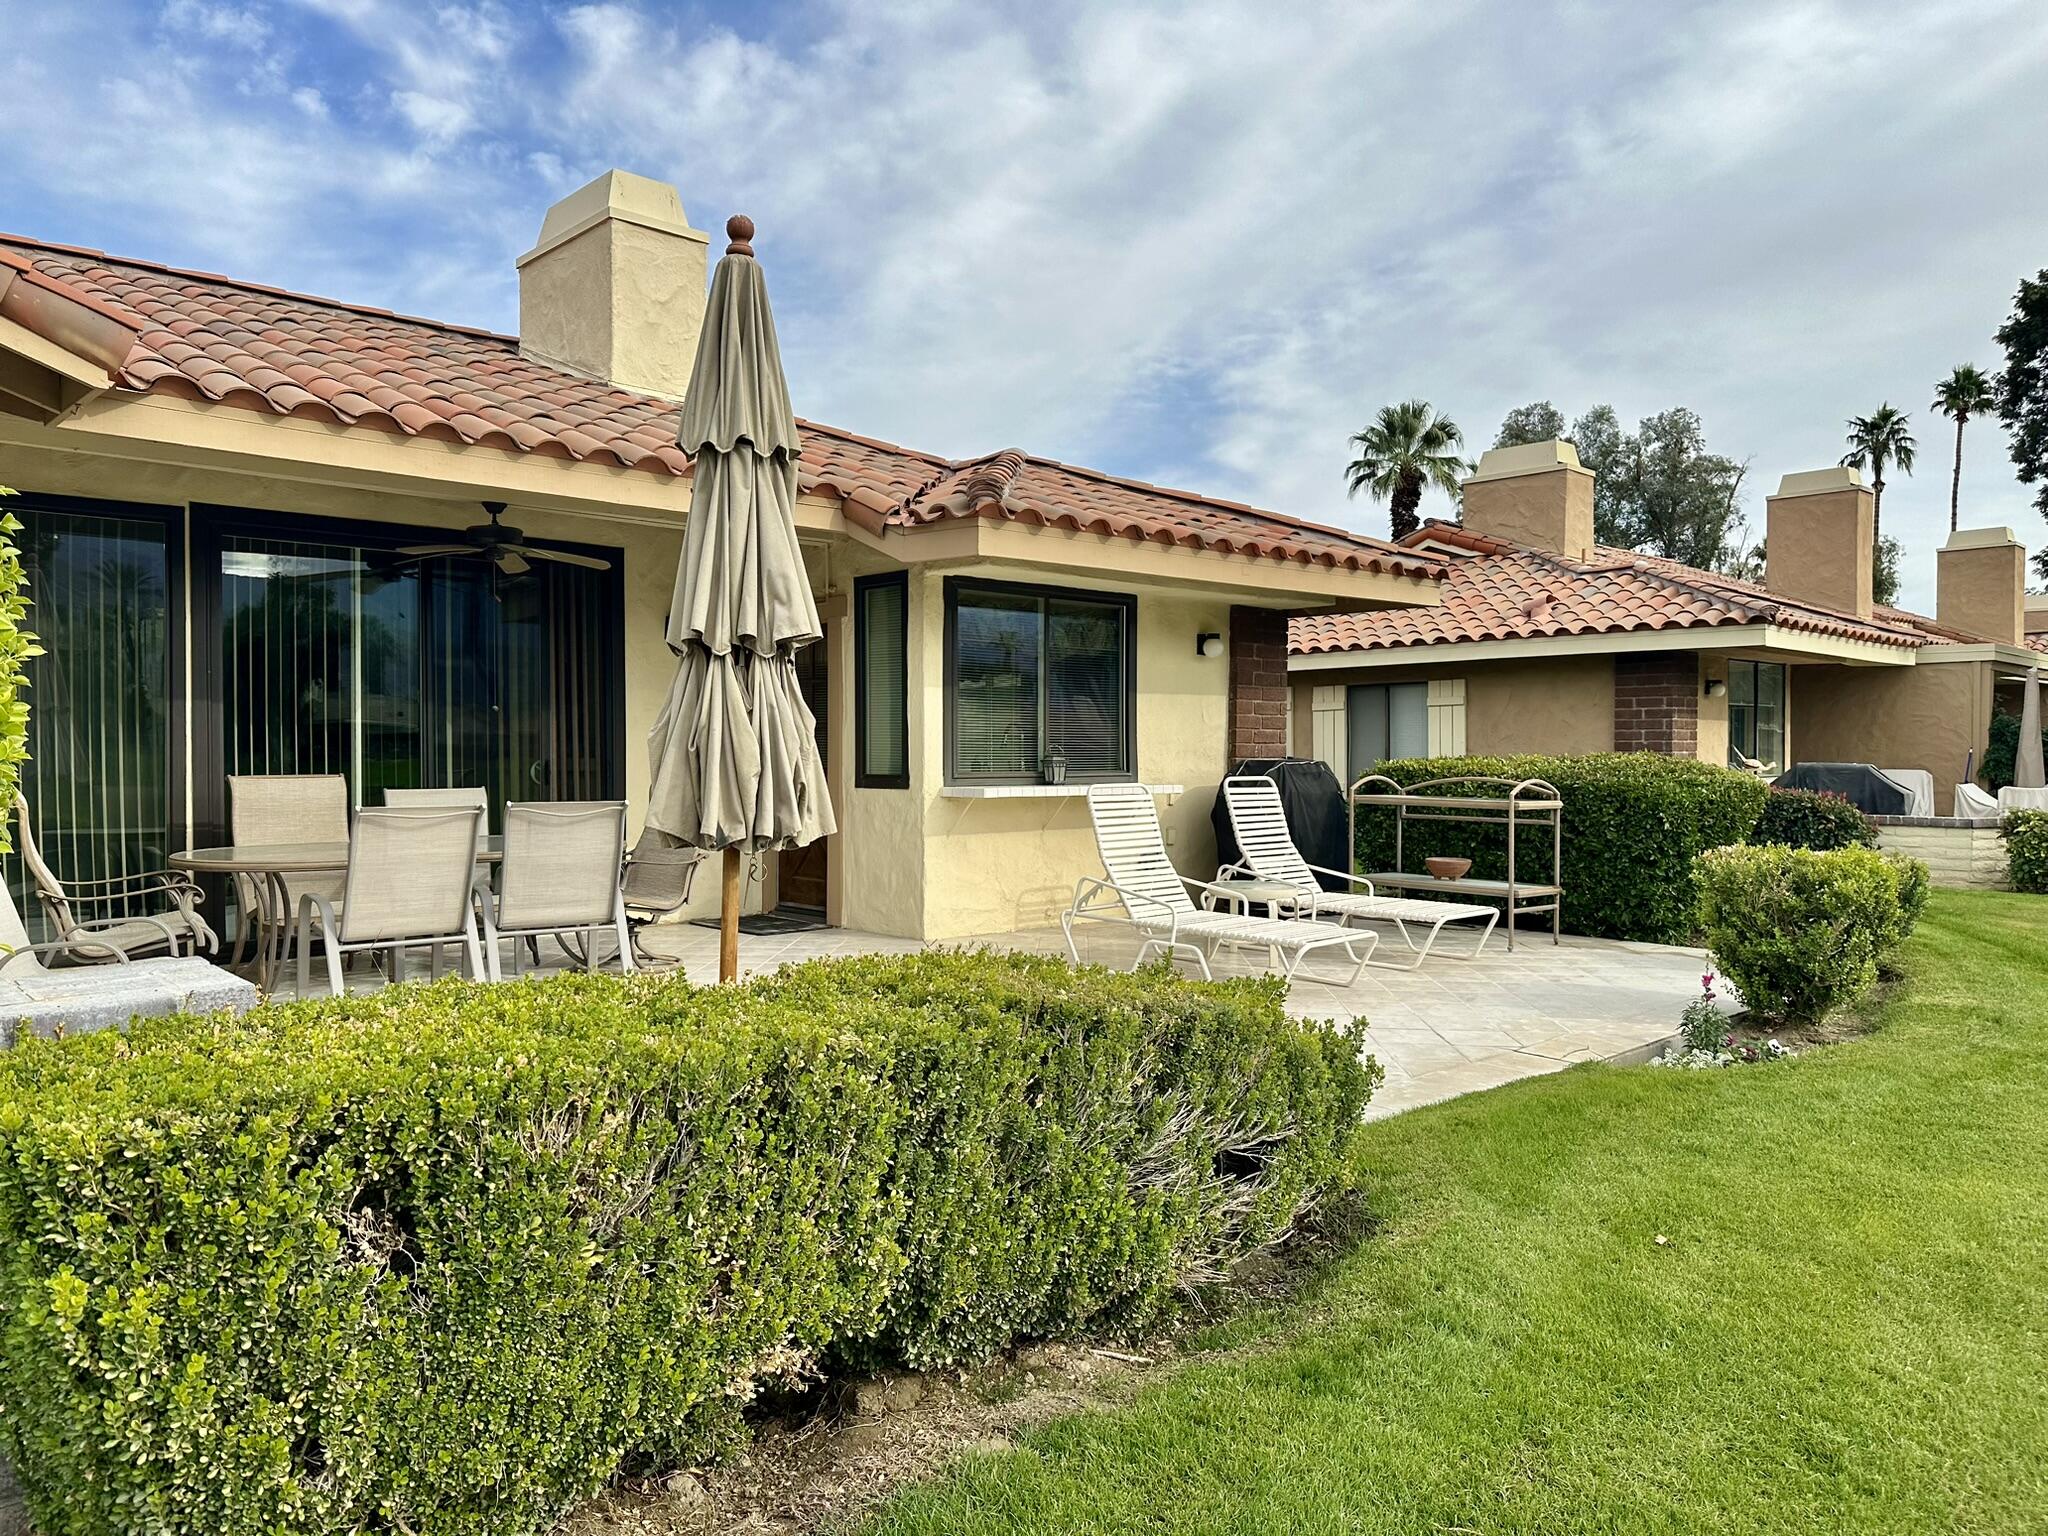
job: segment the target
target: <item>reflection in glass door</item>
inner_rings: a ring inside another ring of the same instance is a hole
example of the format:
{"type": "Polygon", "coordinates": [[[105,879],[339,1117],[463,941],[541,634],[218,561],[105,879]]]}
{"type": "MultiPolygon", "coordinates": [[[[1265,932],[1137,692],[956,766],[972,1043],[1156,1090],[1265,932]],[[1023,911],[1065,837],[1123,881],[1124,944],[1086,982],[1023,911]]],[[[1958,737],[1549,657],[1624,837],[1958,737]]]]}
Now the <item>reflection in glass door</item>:
{"type": "Polygon", "coordinates": [[[620,640],[611,573],[538,562],[526,576],[504,577],[485,562],[456,559],[401,565],[387,542],[276,539],[231,532],[220,543],[223,773],[340,773],[349,777],[354,804],[381,804],[387,787],[484,786],[496,828],[507,800],[604,797],[617,788],[615,693],[607,678],[620,640]]]}
{"type": "MultiPolygon", "coordinates": [[[[171,676],[169,521],[162,513],[128,516],[83,510],[81,505],[24,496],[5,503],[24,525],[18,537],[32,605],[28,620],[45,653],[28,661],[28,758],[19,780],[38,847],[57,876],[74,885],[163,869],[169,852],[171,676]]],[[[35,938],[47,937],[36,900],[17,857],[7,858],[7,874],[16,904],[35,938]]],[[[122,915],[109,904],[80,914],[89,918],[122,915]]]]}

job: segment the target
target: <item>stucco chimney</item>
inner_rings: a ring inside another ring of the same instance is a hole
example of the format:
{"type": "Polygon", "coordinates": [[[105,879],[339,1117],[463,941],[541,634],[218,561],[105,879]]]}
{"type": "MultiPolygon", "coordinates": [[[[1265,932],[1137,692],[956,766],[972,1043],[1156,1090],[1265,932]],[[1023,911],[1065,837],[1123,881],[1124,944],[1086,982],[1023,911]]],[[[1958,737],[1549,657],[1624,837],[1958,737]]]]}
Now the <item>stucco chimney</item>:
{"type": "Polygon", "coordinates": [[[1590,556],[1594,546],[1594,475],[1580,464],[1574,444],[1553,438],[1542,442],[1488,450],[1480,459],[1476,472],[1462,484],[1462,525],[1473,532],[1521,545],[1581,559],[1590,556]]]}
{"type": "Polygon", "coordinates": [[[1855,468],[1839,467],[1784,475],[1777,493],[1767,499],[1767,588],[1775,595],[1868,619],[1873,613],[1874,548],[1873,543],[1874,496],[1855,468]]]}
{"type": "Polygon", "coordinates": [[[688,225],[675,186],[613,169],[550,207],[535,248],[519,258],[521,354],[639,393],[680,400],[687,387],[704,317],[709,235],[688,225]]]}
{"type": "Polygon", "coordinates": [[[2002,644],[2021,645],[2026,633],[2026,553],[2008,526],[1957,530],[1937,554],[1937,621],[1946,627],[2002,644]]]}
{"type": "Polygon", "coordinates": [[[2048,634],[2048,595],[2028,594],[2024,601],[2024,630],[2027,635],[2048,634]]]}

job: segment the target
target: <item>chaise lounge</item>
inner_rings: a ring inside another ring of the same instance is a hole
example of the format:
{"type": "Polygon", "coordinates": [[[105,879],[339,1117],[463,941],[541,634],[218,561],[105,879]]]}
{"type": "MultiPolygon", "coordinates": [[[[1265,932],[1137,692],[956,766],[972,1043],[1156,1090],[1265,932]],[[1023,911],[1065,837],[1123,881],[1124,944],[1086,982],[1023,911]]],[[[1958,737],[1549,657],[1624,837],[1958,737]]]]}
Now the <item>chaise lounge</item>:
{"type": "Polygon", "coordinates": [[[1263,949],[1284,977],[1349,985],[1360,976],[1377,942],[1377,935],[1313,919],[1250,916],[1242,891],[1179,874],[1166,852],[1150,788],[1140,784],[1096,784],[1089,788],[1088,803],[1095,836],[1107,879],[1085,878],[1078,883],[1073,904],[1060,918],[1070,957],[1080,963],[1074,925],[1084,922],[1113,923],[1133,928],[1144,937],[1132,969],[1157,955],[1193,957],[1205,979],[1212,977],[1210,958],[1221,949],[1263,949]],[[1310,954],[1336,948],[1355,964],[1348,976],[1338,979],[1307,974],[1301,968],[1310,954]],[[1198,890],[1227,904],[1225,911],[1198,907],[1189,892],[1198,890]]]}

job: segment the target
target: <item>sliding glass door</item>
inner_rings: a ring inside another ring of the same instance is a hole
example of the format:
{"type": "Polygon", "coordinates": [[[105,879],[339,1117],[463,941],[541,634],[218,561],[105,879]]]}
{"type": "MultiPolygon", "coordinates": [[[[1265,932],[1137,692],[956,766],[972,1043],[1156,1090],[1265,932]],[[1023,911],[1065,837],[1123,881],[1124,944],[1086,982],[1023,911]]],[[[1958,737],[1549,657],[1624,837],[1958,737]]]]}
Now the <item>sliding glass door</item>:
{"type": "Polygon", "coordinates": [[[237,774],[338,773],[348,777],[354,804],[380,805],[389,787],[484,787],[496,828],[507,800],[608,797],[621,793],[619,656],[622,639],[617,567],[602,572],[538,561],[521,577],[506,577],[486,561],[457,558],[405,564],[396,550],[421,535],[369,524],[291,524],[280,539],[280,519],[209,513],[202,545],[219,582],[218,653],[221,758],[215,782],[237,774]]]}
{"type": "MultiPolygon", "coordinates": [[[[47,863],[69,882],[101,880],[162,868],[171,846],[174,627],[171,511],[23,496],[4,503],[24,524],[18,536],[31,603],[28,623],[45,653],[28,661],[28,758],[19,780],[34,837],[47,863]]],[[[6,860],[13,900],[36,938],[46,937],[35,896],[17,855],[6,860]]],[[[119,908],[95,907],[84,916],[117,916],[119,908]]]]}

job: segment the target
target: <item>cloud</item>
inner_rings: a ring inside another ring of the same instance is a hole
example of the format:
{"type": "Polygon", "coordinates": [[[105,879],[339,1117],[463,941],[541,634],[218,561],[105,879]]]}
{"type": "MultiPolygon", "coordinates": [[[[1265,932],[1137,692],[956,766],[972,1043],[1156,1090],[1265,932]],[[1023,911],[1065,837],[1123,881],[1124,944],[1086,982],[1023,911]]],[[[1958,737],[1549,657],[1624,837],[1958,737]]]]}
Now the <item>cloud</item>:
{"type": "MultiPolygon", "coordinates": [[[[1701,411],[1714,448],[1752,461],[1755,487],[1838,457],[1843,419],[1888,398],[1917,410],[1923,470],[1887,494],[1887,524],[1909,539],[1908,597],[1931,601],[1930,549],[1945,530],[1946,428],[1923,411],[1934,381],[1957,361],[1996,362],[1989,341],[2020,275],[2048,263],[2031,187],[2048,130],[2048,12],[2022,0],[1916,7],[1890,0],[1697,0],[1661,5],[1208,0],[1179,4],[838,0],[715,16],[620,0],[555,10],[380,0],[174,0],[91,26],[69,7],[24,7],[20,45],[0,61],[0,126],[35,127],[39,155],[0,169],[0,196],[35,230],[502,327],[517,313],[511,258],[530,243],[546,203],[612,164],[675,180],[700,227],[742,208],[759,222],[794,383],[807,414],[951,453],[1016,445],[1358,526],[1383,527],[1383,512],[1343,498],[1346,439],[1384,401],[1420,394],[1454,415],[1482,447],[1508,407],[1548,396],[1571,414],[1607,400],[1628,420],[1680,403],[1701,411]]],[[[2043,532],[2013,479],[1994,423],[1968,437],[1965,518],[2043,532]]]]}

